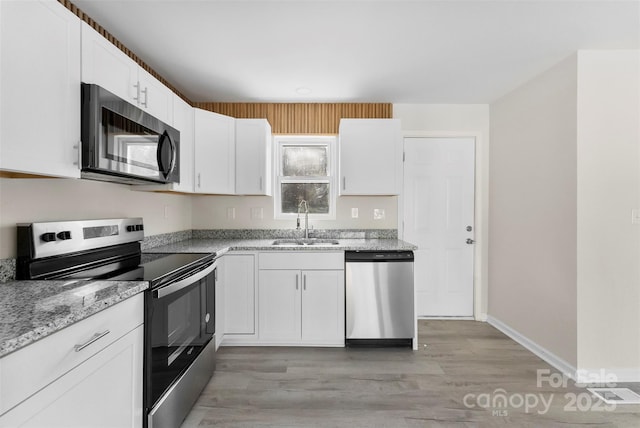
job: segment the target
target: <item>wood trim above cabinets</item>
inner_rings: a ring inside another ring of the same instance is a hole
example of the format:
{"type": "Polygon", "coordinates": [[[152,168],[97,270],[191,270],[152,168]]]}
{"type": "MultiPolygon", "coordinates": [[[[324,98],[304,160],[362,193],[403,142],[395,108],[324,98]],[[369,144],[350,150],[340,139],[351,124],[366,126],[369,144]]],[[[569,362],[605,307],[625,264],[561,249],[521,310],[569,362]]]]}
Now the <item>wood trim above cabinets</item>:
{"type": "Polygon", "coordinates": [[[266,118],[271,125],[273,134],[312,134],[337,135],[340,119],[345,118],[393,118],[392,103],[235,103],[199,102],[194,104],[195,107],[236,118],[266,118]]]}

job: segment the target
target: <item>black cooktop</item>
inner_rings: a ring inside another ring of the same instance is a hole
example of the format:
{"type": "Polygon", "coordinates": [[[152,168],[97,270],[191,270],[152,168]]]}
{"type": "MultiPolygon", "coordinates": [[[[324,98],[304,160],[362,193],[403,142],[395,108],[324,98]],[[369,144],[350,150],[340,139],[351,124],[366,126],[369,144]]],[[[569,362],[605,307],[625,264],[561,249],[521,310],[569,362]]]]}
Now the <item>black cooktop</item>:
{"type": "Polygon", "coordinates": [[[115,276],[108,279],[112,280],[135,281],[149,281],[152,288],[159,282],[169,278],[183,275],[183,273],[196,269],[203,265],[208,265],[216,256],[212,254],[200,253],[182,253],[178,254],[159,254],[158,258],[142,264],[125,272],[120,272],[115,276]]]}

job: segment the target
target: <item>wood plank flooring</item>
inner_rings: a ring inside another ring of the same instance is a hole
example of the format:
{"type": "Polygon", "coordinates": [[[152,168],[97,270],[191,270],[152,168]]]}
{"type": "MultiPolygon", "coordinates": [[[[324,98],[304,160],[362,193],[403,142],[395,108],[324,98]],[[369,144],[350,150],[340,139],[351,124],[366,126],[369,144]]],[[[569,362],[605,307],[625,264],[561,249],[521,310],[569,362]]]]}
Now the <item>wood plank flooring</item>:
{"type": "MultiPolygon", "coordinates": [[[[386,349],[260,347],[223,347],[218,351],[216,372],[181,428],[208,427],[520,427],[640,427],[640,405],[619,405],[611,411],[587,391],[568,380],[567,385],[558,387],[550,381],[538,382],[538,370],[548,370],[548,376],[556,372],[549,365],[488,324],[474,321],[420,320],[419,325],[420,350],[386,349]]],[[[640,393],[639,384],[624,385],[640,393]]],[[[555,374],[551,381],[560,380],[559,374],[555,374]]]]}

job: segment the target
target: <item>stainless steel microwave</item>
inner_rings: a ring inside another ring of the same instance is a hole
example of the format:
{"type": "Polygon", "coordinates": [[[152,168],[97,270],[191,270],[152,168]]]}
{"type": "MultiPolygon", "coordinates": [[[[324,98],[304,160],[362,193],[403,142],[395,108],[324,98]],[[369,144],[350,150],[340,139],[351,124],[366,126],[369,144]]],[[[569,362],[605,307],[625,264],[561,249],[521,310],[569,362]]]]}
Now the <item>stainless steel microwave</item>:
{"type": "Polygon", "coordinates": [[[180,136],[179,131],[101,87],[94,84],[82,83],[81,94],[81,120],[82,162],[81,177],[86,178],[130,184],[168,183],[179,182],[180,174],[179,168],[180,136]]]}

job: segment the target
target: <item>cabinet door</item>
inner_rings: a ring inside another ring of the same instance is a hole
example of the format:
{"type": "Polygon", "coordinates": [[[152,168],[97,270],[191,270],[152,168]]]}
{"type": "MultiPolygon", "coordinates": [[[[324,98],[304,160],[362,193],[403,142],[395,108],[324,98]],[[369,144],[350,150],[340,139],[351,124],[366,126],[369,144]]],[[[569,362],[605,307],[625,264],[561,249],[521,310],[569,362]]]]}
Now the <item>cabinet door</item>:
{"type": "Polygon", "coordinates": [[[227,116],[200,109],[195,109],[195,192],[200,193],[223,194],[234,194],[235,190],[235,119],[227,116]]]}
{"type": "Polygon", "coordinates": [[[2,91],[0,111],[0,169],[35,174],[76,178],[81,175],[78,167],[80,132],[80,19],[55,0],[22,2],[14,1],[0,1],[0,21],[1,59],[0,84],[2,91]]]}
{"type": "Polygon", "coordinates": [[[174,127],[180,131],[180,183],[174,185],[172,190],[190,193],[194,191],[194,109],[179,97],[174,94],[174,127]]]}
{"type": "Polygon", "coordinates": [[[236,119],[236,174],[235,193],[241,195],[272,195],[271,180],[271,152],[272,140],[270,123],[264,119],[236,119]]]}
{"type": "Polygon", "coordinates": [[[255,334],[255,264],[253,255],[230,255],[228,254],[224,256],[224,279],[225,286],[224,299],[225,303],[224,316],[224,329],[225,334],[255,334]]]}
{"type": "Polygon", "coordinates": [[[139,67],[138,72],[138,83],[140,87],[140,91],[138,107],[139,107],[158,119],[170,125],[174,125],[173,98],[174,94],[171,90],[145,70],[139,67]]]}
{"type": "Polygon", "coordinates": [[[82,22],[82,82],[96,84],[137,106],[139,97],[138,78],[139,65],[87,24],[82,22]]]}
{"type": "Polygon", "coordinates": [[[301,272],[296,270],[261,270],[259,274],[259,334],[261,340],[288,341],[299,341],[301,337],[300,315],[301,305],[301,272]]]}
{"type": "Polygon", "coordinates": [[[0,418],[0,427],[46,427],[50,428],[119,427],[141,427],[143,422],[142,399],[143,329],[141,325],[14,408],[0,418]]]}
{"type": "Polygon", "coordinates": [[[399,194],[400,173],[402,169],[402,142],[400,121],[396,119],[341,119],[339,129],[340,173],[340,195],[394,195],[399,194]]]}
{"type": "Polygon", "coordinates": [[[345,335],[344,324],[345,315],[344,284],[344,271],[340,270],[328,271],[302,271],[302,279],[302,341],[329,344],[343,344],[345,335]]]}
{"type": "Polygon", "coordinates": [[[216,342],[216,351],[219,347],[224,339],[225,325],[224,327],[225,315],[225,280],[224,282],[225,274],[224,275],[225,267],[225,256],[217,260],[216,280],[215,287],[215,320],[216,342]]]}

